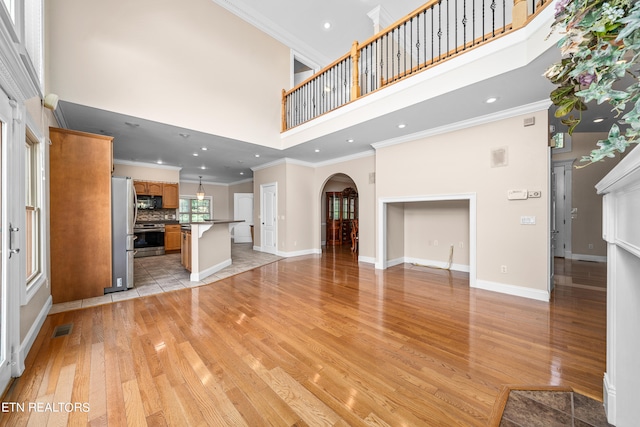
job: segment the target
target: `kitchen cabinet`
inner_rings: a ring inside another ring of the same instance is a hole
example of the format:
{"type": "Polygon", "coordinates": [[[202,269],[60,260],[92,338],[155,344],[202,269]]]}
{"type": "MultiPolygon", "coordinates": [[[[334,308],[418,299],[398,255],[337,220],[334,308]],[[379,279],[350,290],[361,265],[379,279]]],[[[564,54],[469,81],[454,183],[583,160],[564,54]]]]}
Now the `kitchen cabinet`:
{"type": "Polygon", "coordinates": [[[139,181],[134,181],[134,187],[136,191],[136,194],[140,195],[163,196],[163,183],[159,182],[139,181]]]}
{"type": "Polygon", "coordinates": [[[50,230],[51,294],[53,304],[90,298],[104,295],[104,289],[112,286],[112,246],[111,201],[112,137],[50,127],[50,230]]]}
{"type": "Polygon", "coordinates": [[[163,183],[163,202],[162,204],[164,209],[177,209],[179,205],[179,191],[177,183],[163,183]]]}
{"type": "Polygon", "coordinates": [[[181,234],[182,237],[181,242],[181,263],[187,271],[191,272],[191,232],[187,230],[183,230],[181,234]]]}
{"type": "Polygon", "coordinates": [[[181,250],[181,229],[179,224],[166,224],[165,227],[165,252],[176,252],[181,250]]]}

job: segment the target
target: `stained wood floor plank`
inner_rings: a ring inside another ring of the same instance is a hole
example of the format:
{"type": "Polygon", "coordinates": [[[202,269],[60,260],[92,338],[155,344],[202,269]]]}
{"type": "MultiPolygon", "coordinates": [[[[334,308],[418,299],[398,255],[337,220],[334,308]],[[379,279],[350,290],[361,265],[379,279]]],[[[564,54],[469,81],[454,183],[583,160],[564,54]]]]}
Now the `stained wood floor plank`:
{"type": "Polygon", "coordinates": [[[601,265],[591,263],[574,268],[564,262],[551,302],[547,303],[469,288],[468,275],[401,264],[383,271],[357,261],[349,251],[331,247],[322,255],[290,258],[204,286],[48,316],[28,356],[24,375],[13,383],[3,400],[21,402],[89,401],[91,410],[88,414],[18,413],[0,414],[0,425],[50,425],[59,424],[101,426],[148,425],[152,426],[231,425],[305,426],[310,425],[358,426],[437,425],[484,426],[504,384],[564,385],[593,398],[602,400],[602,377],[606,364],[606,275],[601,265]],[[75,324],[70,336],[51,338],[53,328],[66,322],[75,324]],[[565,276],[575,269],[576,277],[565,276]]]}

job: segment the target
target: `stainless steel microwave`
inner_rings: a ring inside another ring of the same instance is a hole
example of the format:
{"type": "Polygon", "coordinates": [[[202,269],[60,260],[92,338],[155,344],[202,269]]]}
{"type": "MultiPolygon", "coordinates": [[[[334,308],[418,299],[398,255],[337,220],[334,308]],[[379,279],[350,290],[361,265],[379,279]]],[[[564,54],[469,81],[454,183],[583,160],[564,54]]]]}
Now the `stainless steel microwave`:
{"type": "Polygon", "coordinates": [[[139,210],[143,210],[162,209],[162,196],[139,195],[137,198],[137,207],[139,210]]]}

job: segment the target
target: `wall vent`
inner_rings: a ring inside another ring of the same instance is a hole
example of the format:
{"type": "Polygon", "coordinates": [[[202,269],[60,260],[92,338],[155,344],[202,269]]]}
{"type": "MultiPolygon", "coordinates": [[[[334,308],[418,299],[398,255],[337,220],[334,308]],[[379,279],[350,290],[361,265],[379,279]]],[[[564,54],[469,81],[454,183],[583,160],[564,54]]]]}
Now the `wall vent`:
{"type": "Polygon", "coordinates": [[[73,326],[72,322],[71,324],[66,324],[57,326],[54,330],[54,332],[52,338],[55,338],[68,335],[71,333],[73,326]]]}

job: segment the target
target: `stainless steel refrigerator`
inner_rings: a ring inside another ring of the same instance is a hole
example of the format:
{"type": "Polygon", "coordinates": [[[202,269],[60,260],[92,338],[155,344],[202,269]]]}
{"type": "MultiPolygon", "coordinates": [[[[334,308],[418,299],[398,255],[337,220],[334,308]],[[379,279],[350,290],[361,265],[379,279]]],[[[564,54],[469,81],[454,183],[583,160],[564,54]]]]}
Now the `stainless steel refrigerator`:
{"type": "Polygon", "coordinates": [[[134,226],[136,219],[136,196],[132,179],[128,177],[112,177],[112,202],[111,206],[112,216],[112,286],[109,288],[105,288],[105,293],[121,291],[129,289],[134,286],[134,241],[135,237],[134,232],[134,226]]]}

